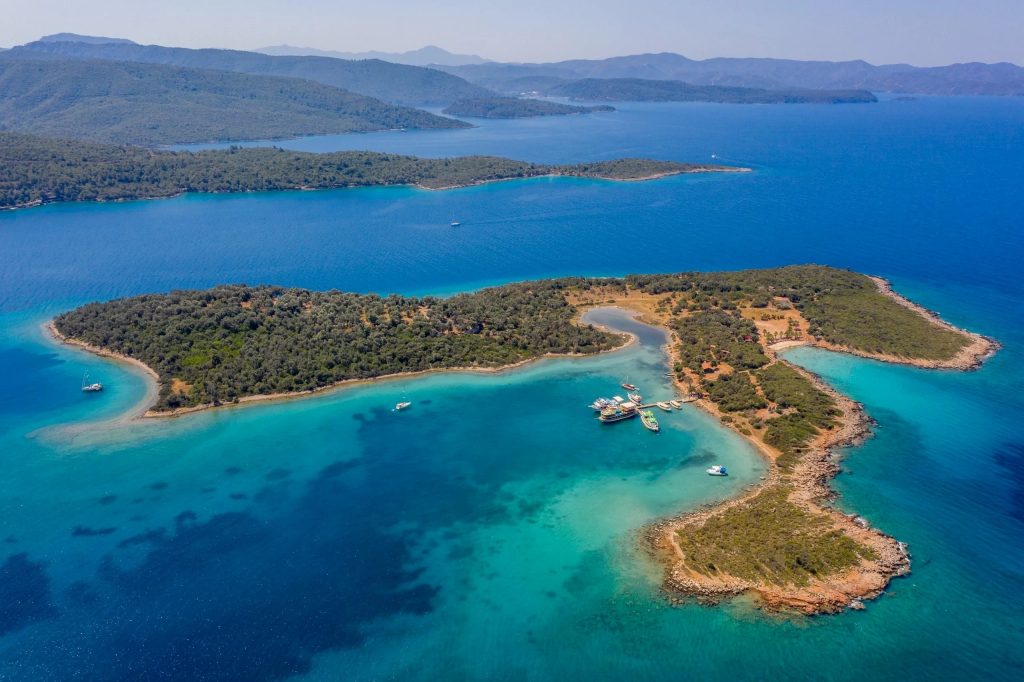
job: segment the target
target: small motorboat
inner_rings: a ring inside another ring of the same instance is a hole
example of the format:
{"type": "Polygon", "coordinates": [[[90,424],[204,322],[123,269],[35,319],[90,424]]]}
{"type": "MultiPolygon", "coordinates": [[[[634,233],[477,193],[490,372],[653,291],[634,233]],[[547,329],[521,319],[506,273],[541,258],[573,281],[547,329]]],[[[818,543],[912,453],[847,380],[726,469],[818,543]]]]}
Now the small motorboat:
{"type": "Polygon", "coordinates": [[[638,393],[628,393],[628,399],[637,405],[642,405],[642,396],[638,393]]]}
{"type": "Polygon", "coordinates": [[[393,411],[399,411],[404,410],[411,406],[412,402],[408,401],[404,401],[396,404],[393,411]]]}
{"type": "Polygon", "coordinates": [[[714,465],[707,469],[706,473],[713,476],[727,476],[728,474],[726,467],[719,465],[714,465]]]}
{"type": "Polygon", "coordinates": [[[673,408],[677,409],[681,409],[683,405],[683,404],[680,400],[674,399],[669,401],[669,403],[673,408]]]}
{"type": "Polygon", "coordinates": [[[620,386],[628,391],[630,391],[634,392],[638,390],[637,386],[627,382],[628,383],[622,383],[620,386]]]}
{"type": "Polygon", "coordinates": [[[665,411],[671,411],[672,407],[669,402],[660,401],[655,404],[660,408],[665,411]]]}

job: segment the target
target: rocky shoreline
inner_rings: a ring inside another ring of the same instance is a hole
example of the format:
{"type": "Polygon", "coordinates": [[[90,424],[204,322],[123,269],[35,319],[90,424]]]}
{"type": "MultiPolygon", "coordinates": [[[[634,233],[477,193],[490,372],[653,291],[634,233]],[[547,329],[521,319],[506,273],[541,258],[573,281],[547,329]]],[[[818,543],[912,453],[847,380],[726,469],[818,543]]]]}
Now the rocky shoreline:
{"type": "MultiPolygon", "coordinates": [[[[863,608],[863,602],[881,595],[892,579],[910,573],[912,560],[906,544],[875,528],[860,516],[844,514],[830,505],[837,495],[829,483],[839,471],[839,449],[856,445],[870,437],[872,421],[861,405],[832,389],[818,376],[779,358],[776,351],[797,345],[810,345],[878,360],[934,369],[975,370],[1001,346],[993,339],[951,325],[932,312],[896,293],[885,279],[872,277],[881,292],[938,326],[968,336],[969,342],[955,357],[944,361],[920,360],[877,355],[832,345],[816,339],[767,345],[764,350],[774,362],[784,362],[834,399],[842,414],[839,425],[821,434],[784,480],[793,491],[787,500],[812,513],[828,516],[832,526],[873,550],[876,557],[842,573],[817,579],[806,586],[786,586],[750,581],[732,576],[708,576],[688,569],[675,537],[679,529],[701,525],[732,507],[745,503],[768,488],[783,482],[783,476],[774,462],[779,453],[756,438],[741,432],[735,423],[721,422],[753,445],[771,465],[766,476],[739,496],[651,524],[640,531],[643,548],[664,566],[663,590],[671,603],[683,603],[691,600],[711,605],[742,594],[752,594],[761,608],[772,611],[790,611],[813,615],[863,608]]],[[[625,300],[616,302],[639,312],[649,322],[667,330],[670,340],[666,350],[673,366],[678,358],[675,348],[677,340],[670,326],[649,308],[636,301],[625,300]]],[[[720,420],[723,414],[713,402],[703,398],[696,404],[720,420]]],[[[682,382],[676,377],[677,388],[684,390],[682,382]]]]}
{"type": "Polygon", "coordinates": [[[698,525],[734,506],[742,503],[782,480],[778,468],[772,467],[765,479],[749,489],[741,496],[722,503],[707,505],[696,511],[660,521],[644,529],[643,538],[647,547],[666,567],[663,587],[670,601],[680,603],[690,599],[709,604],[744,593],[753,593],[761,607],[772,611],[787,610],[808,614],[833,613],[849,608],[863,608],[862,602],[880,596],[892,578],[910,573],[910,554],[905,544],[870,526],[859,516],[845,514],[827,505],[837,496],[829,483],[839,470],[837,449],[859,444],[869,437],[872,422],[859,404],[834,391],[818,377],[798,367],[790,365],[835,399],[843,413],[840,425],[835,429],[825,432],[786,478],[786,483],[794,489],[788,500],[814,513],[827,515],[835,526],[873,550],[877,556],[840,575],[828,576],[803,587],[788,587],[730,577],[710,577],[688,570],[674,538],[680,528],[698,525]]]}

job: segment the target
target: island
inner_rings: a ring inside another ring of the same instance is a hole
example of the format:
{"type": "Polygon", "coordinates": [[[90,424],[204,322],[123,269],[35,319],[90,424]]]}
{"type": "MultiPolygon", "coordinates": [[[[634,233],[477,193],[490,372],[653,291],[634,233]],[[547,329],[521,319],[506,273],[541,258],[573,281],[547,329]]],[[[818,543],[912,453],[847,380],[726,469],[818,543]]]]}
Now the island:
{"type": "Polygon", "coordinates": [[[835,104],[874,103],[878,101],[874,94],[866,90],[771,89],[714,85],[697,85],[675,80],[655,80],[636,78],[588,78],[554,85],[544,90],[544,94],[584,101],[696,102],[747,104],[835,104]]]}
{"type": "Polygon", "coordinates": [[[615,305],[638,311],[643,320],[668,330],[671,373],[679,390],[755,446],[769,465],[764,480],[740,497],[653,524],[642,532],[645,544],[665,567],[665,588],[672,598],[715,602],[734,594],[754,594],[764,608],[826,614],[854,606],[881,593],[892,578],[910,571],[907,547],[856,515],[846,515],[829,504],[835,495],[828,482],[837,471],[835,448],[869,436],[869,421],[861,407],[778,353],[801,343],[926,368],[974,369],[999,347],[994,340],[954,327],[895,293],[883,280],[826,266],[809,265],[737,272],[636,275],[619,278],[566,278],[509,284],[446,298],[367,295],[265,286],[228,285],[200,291],[176,291],[89,304],[57,316],[50,326],[56,338],[92,351],[140,364],[150,370],[160,387],[146,414],[154,418],[254,400],[311,394],[341,384],[420,372],[462,369],[495,371],[547,356],[596,354],[620,347],[626,338],[582,322],[581,313],[589,307],[615,305]]]}
{"type": "Polygon", "coordinates": [[[569,176],[616,180],[646,180],[687,173],[750,171],[740,167],[646,159],[622,159],[565,165],[547,165],[487,156],[432,159],[364,151],[317,153],[290,151],[274,147],[232,148],[197,152],[152,150],[140,147],[109,145],[0,132],[0,209],[25,208],[54,202],[117,201],[174,197],[187,192],[216,193],[323,189],[366,186],[411,185],[427,189],[448,189],[504,180],[550,176],[569,176]]]}
{"type": "Polygon", "coordinates": [[[566,104],[531,98],[500,97],[458,100],[443,110],[443,114],[473,118],[506,119],[583,114],[587,113],[616,111],[613,107],[606,105],[584,106],[566,104]]]}

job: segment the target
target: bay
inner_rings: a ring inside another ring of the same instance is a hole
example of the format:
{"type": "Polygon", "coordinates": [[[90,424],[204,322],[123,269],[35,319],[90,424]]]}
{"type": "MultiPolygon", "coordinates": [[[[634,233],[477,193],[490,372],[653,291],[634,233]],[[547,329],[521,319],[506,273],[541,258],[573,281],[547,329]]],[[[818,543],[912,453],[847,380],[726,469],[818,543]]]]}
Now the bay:
{"type": "Polygon", "coordinates": [[[730,162],[755,168],[751,175],[687,176],[643,184],[542,178],[442,192],[395,188],[211,196],[107,205],[58,205],[0,215],[0,372],[8,389],[0,399],[0,679],[284,679],[523,679],[586,678],[1008,679],[1021,673],[1024,574],[1024,447],[1018,431],[1024,409],[1021,206],[1024,101],[1007,98],[921,98],[866,106],[623,105],[618,112],[560,119],[486,123],[472,130],[314,138],[274,143],[319,151],[360,148],[435,156],[487,152],[546,163],[633,156],[730,162]],[[845,453],[837,503],[910,544],[915,568],[863,612],[816,619],[769,618],[744,605],[671,607],[658,592],[658,571],[636,547],[637,530],[654,519],[733,494],[759,477],[764,465],[744,443],[695,409],[664,417],[659,437],[631,423],[602,428],[584,407],[628,376],[654,396],[667,396],[660,333],[606,311],[604,321],[637,332],[642,343],[600,358],[544,361],[508,374],[441,375],[330,393],[317,398],[204,413],[182,419],[88,428],[124,413],[145,395],[144,379],[117,365],[49,344],[39,326],[56,312],[89,300],[234,281],[367,291],[446,294],[491,283],[546,276],[760,267],[803,262],[825,263],[889,277],[899,290],[958,324],[999,338],[1005,347],[977,373],[927,372],[798,348],[787,355],[864,404],[877,423],[874,439],[845,453]],[[77,388],[85,371],[109,390],[86,397],[77,388]],[[727,464],[736,474],[724,481],[701,474],[709,463],[727,464]],[[415,403],[407,413],[390,412],[402,397],[415,403]]]}

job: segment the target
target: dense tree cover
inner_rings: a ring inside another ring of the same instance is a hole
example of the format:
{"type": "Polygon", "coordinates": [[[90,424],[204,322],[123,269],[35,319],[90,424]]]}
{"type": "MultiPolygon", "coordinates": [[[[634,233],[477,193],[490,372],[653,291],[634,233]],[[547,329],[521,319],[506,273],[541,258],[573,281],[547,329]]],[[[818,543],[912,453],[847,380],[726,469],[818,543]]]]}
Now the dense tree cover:
{"type": "Polygon", "coordinates": [[[433,188],[468,185],[491,180],[532,177],[549,174],[615,178],[636,178],[666,173],[724,169],[719,167],[640,159],[630,159],[565,166],[549,166],[493,157],[464,157],[449,159],[428,159],[371,152],[339,152],[322,154],[288,151],[276,148],[240,148],[194,152],[153,151],[137,147],[100,145],[91,143],[54,140],[10,133],[0,133],[0,208],[63,201],[105,201],[174,196],[182,192],[228,192],[407,184],[433,188]]]}
{"type": "Polygon", "coordinates": [[[925,323],[918,313],[900,305],[876,306],[877,291],[866,284],[861,288],[836,291],[827,296],[814,296],[803,301],[798,307],[810,324],[810,332],[815,336],[835,344],[878,354],[934,360],[953,358],[964,346],[966,341],[963,335],[925,323]]]}
{"type": "Polygon", "coordinates": [[[682,273],[674,275],[637,275],[626,278],[629,285],[649,293],[676,293],[681,295],[689,309],[734,308],[740,305],[794,307],[810,322],[810,333],[831,343],[862,351],[882,353],[905,358],[950,359],[967,344],[966,336],[939,327],[882,294],[870,278],[854,272],[821,266],[808,265],[770,269],[715,273],[682,273]]]}
{"type": "Polygon", "coordinates": [[[223,140],[259,139],[404,128],[458,128],[468,124],[418,110],[387,103],[366,96],[305,80],[150,64],[68,60],[16,60],[0,57],[0,130],[110,142],[152,145],[223,140]]]}
{"type": "Polygon", "coordinates": [[[703,363],[717,364],[726,362],[731,368],[748,369],[760,367],[768,362],[759,342],[759,334],[755,325],[737,313],[719,309],[699,311],[687,316],[677,318],[673,325],[679,339],[680,358],[686,366],[698,373],[703,371],[703,363]]]}
{"type": "Polygon", "coordinates": [[[620,339],[590,326],[573,324],[574,311],[561,293],[573,280],[564,280],[508,285],[444,299],[365,295],[272,287],[223,286],[205,291],[178,291],[87,305],[57,317],[54,325],[64,335],[138,359],[154,369],[161,379],[157,410],[233,401],[248,395],[310,390],[348,379],[365,379],[398,372],[457,367],[495,367],[551,353],[592,353],[615,346],[620,339]]]}
{"type": "Polygon", "coordinates": [[[456,116],[497,119],[506,119],[591,113],[597,111],[614,111],[614,108],[606,105],[590,106],[577,106],[542,100],[507,97],[492,97],[479,99],[464,99],[456,101],[444,109],[443,113],[456,116]]]}
{"type": "Polygon", "coordinates": [[[567,97],[584,101],[661,101],[757,104],[821,103],[828,104],[877,102],[877,98],[869,90],[810,90],[788,89],[773,90],[754,88],[712,85],[696,85],[676,80],[652,80],[636,78],[589,78],[555,85],[545,90],[545,94],[567,97]]]}
{"type": "Polygon", "coordinates": [[[4,57],[21,59],[52,58],[148,63],[302,79],[358,93],[384,101],[414,106],[442,106],[459,99],[490,97],[493,93],[479,86],[471,84],[459,77],[436,69],[392,63],[375,59],[349,60],[315,56],[272,56],[253,52],[219,49],[193,49],[120,43],[89,44],[76,40],[64,41],[38,41],[10,50],[4,57]]]}
{"type": "Polygon", "coordinates": [[[715,380],[702,382],[709,398],[724,411],[733,412],[764,408],[767,404],[765,400],[758,392],[751,382],[749,373],[744,371],[724,374],[715,380]]]}
{"type": "MultiPolygon", "coordinates": [[[[588,327],[575,327],[566,292],[611,286],[655,292],[687,292],[691,296],[709,296],[723,305],[784,293],[787,301],[816,302],[821,318],[841,333],[851,319],[842,305],[831,315],[828,302],[852,287],[862,305],[881,311],[901,306],[880,293],[871,298],[860,285],[875,286],[863,275],[819,266],[795,267],[725,273],[632,276],[622,279],[573,278],[507,285],[447,299],[388,297],[265,287],[225,286],[206,291],[183,291],[91,304],[57,317],[57,328],[67,336],[134,357],[153,367],[161,375],[161,408],[233,400],[246,395],[283,391],[307,390],[347,379],[438,367],[499,365],[551,352],[591,352],[611,346],[613,337],[588,327]],[[189,386],[187,390],[172,391],[172,385],[189,386]]],[[[684,364],[697,372],[716,368],[717,379],[704,382],[709,397],[729,412],[750,412],[772,402],[779,415],[766,419],[765,440],[787,454],[798,452],[819,429],[830,427],[836,413],[833,401],[792,368],[770,363],[759,346],[756,327],[730,309],[679,311],[674,320],[684,364]]],[[[945,333],[922,317],[897,318],[908,327],[906,355],[913,357],[918,343],[930,333],[945,333]]]]}
{"type": "Polygon", "coordinates": [[[723,574],[748,580],[779,585],[805,586],[810,578],[828,575],[856,566],[861,560],[874,558],[874,552],[833,527],[826,516],[811,513],[788,500],[790,489],[784,485],[776,485],[766,489],[744,504],[736,505],[710,518],[703,526],[680,529],[677,534],[677,541],[685,555],[687,566],[700,573],[711,576],[723,574]]]}
{"type": "Polygon", "coordinates": [[[767,421],[763,438],[764,442],[778,449],[781,454],[776,461],[783,470],[788,470],[807,449],[811,440],[824,428],[831,428],[836,422],[839,411],[832,397],[818,388],[809,380],[787,364],[778,362],[756,371],[757,380],[767,398],[772,401],[784,413],[767,421]]]}

